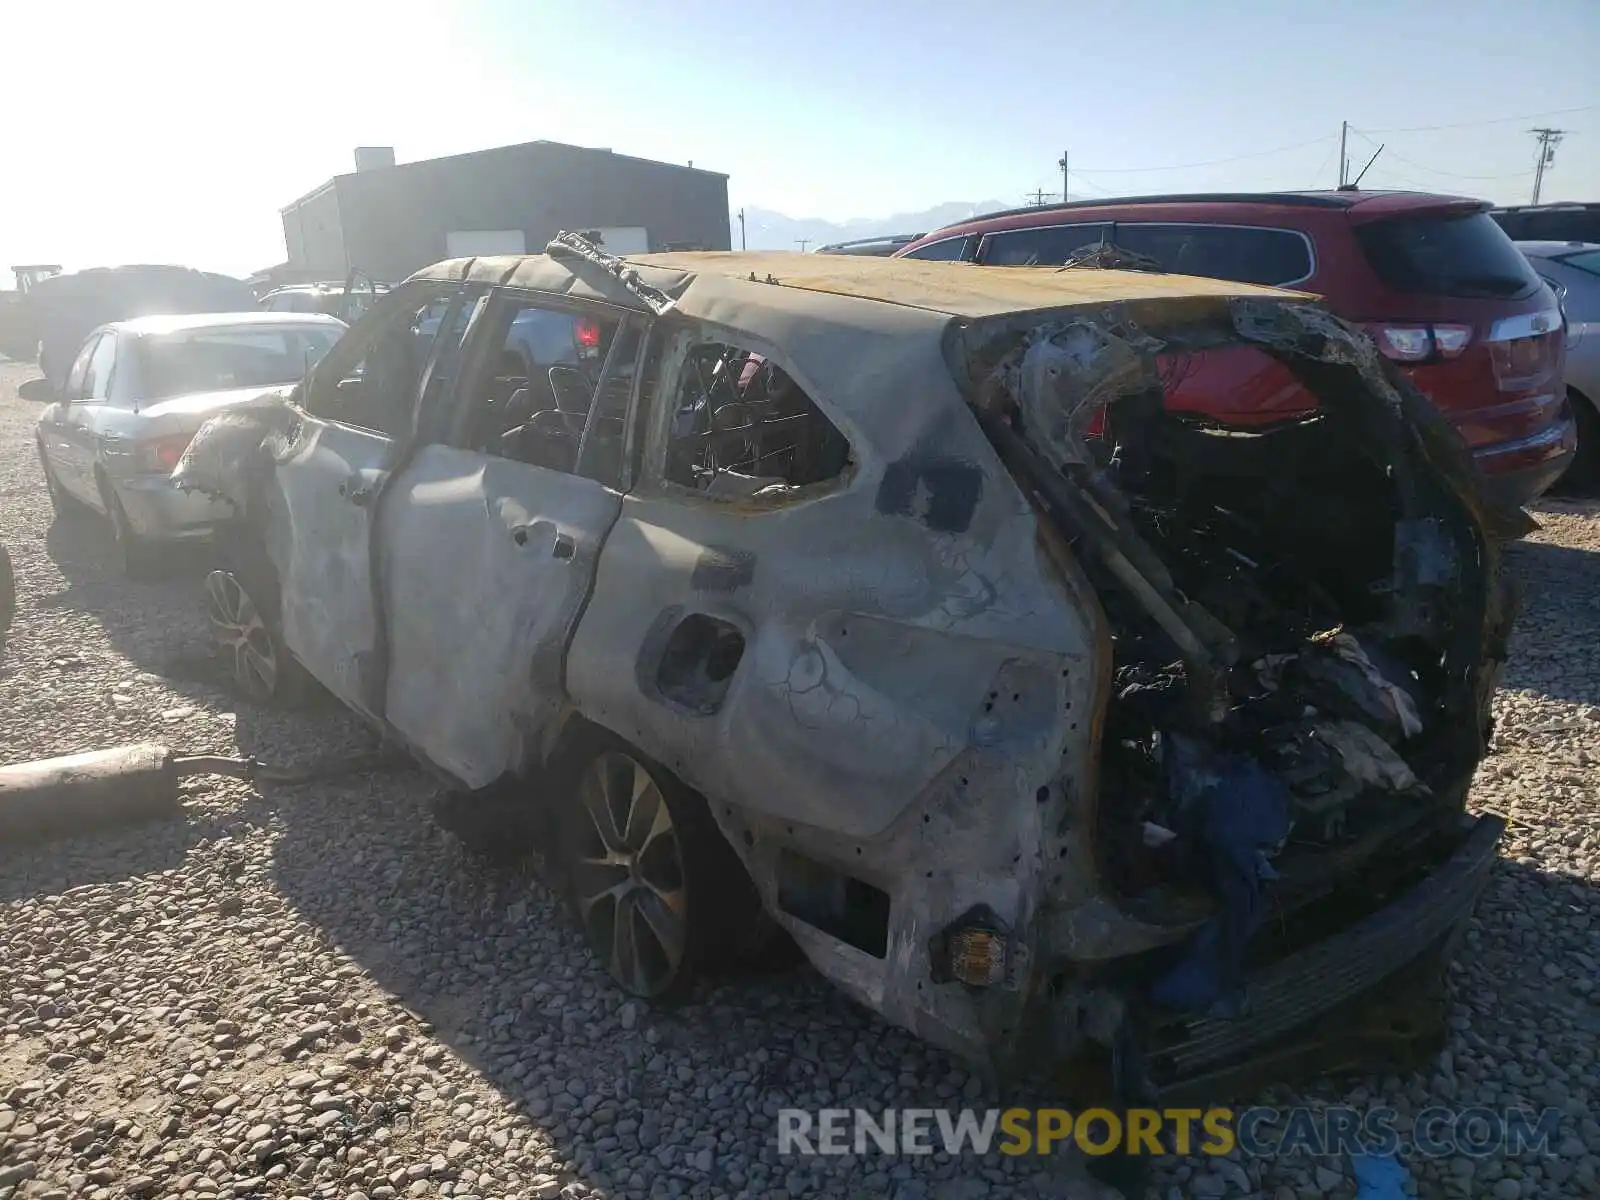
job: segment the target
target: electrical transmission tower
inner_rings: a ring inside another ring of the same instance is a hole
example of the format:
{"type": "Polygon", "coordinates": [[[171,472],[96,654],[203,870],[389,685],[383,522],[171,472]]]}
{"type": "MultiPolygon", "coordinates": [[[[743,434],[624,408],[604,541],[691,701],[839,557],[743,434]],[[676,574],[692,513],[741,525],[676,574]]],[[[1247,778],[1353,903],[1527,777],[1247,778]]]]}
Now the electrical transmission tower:
{"type": "Polygon", "coordinates": [[[1568,131],[1550,128],[1535,128],[1528,131],[1536,137],[1538,145],[1535,180],[1533,186],[1531,203],[1537,205],[1540,201],[1542,182],[1546,168],[1553,164],[1554,150],[1568,131]]]}

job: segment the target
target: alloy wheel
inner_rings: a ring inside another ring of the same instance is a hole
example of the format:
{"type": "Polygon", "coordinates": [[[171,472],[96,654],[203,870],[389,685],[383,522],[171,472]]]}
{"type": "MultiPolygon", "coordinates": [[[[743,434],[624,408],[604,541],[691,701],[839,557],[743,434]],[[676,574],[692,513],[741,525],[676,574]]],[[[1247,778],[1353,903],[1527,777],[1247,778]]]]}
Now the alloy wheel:
{"type": "Polygon", "coordinates": [[[592,758],[580,777],[570,862],[574,899],[592,947],[613,978],[631,993],[643,997],[660,997],[677,983],[685,966],[689,913],[684,858],[673,813],[659,784],[644,766],[622,751],[606,750],[592,758]]]}
{"type": "Polygon", "coordinates": [[[205,582],[206,605],[216,646],[230,661],[235,684],[249,697],[259,700],[270,700],[275,697],[279,679],[279,663],[276,645],[257,607],[232,572],[217,570],[209,574],[205,582]]]}

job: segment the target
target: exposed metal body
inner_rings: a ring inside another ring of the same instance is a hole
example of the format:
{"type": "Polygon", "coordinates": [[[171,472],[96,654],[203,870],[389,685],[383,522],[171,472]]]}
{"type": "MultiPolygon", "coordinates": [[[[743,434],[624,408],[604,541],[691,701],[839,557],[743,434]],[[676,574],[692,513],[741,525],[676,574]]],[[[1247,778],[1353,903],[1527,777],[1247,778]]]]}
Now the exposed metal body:
{"type": "MultiPolygon", "coordinates": [[[[325,686],[467,790],[541,772],[575,723],[604,727],[699,790],[771,912],[827,977],[887,1017],[936,1042],[1004,1068],[1111,1039],[1130,991],[1114,968],[1189,937],[1208,917],[1205,903],[1151,913],[1121,897],[1101,866],[1095,825],[1119,800],[1101,793],[1100,760],[1114,657],[1106,588],[1176,645],[1191,673],[1194,721],[1218,722],[1242,636],[1185,595],[1094,472],[1082,430],[1095,413],[1161,388],[1157,354],[1249,343],[1292,362],[1364,430],[1398,482],[1390,613],[1397,636],[1437,639],[1454,675],[1437,703],[1459,726],[1439,755],[1442,785],[1458,782],[1478,761],[1497,621],[1493,553],[1464,449],[1425,401],[1387,372],[1367,339],[1297,297],[1240,284],[1109,271],[1038,272],[844,256],[677,255],[621,263],[569,239],[546,256],[443,263],[396,290],[349,337],[371,337],[389,311],[459,287],[462,306],[503,289],[645,325],[652,335],[634,370],[620,474],[605,481],[483,453],[458,436],[473,395],[437,392],[437,378],[472,379],[477,315],[456,359],[435,358],[419,378],[411,437],[392,438],[317,415],[341,349],[278,411],[227,419],[203,430],[178,478],[232,504],[256,533],[280,581],[284,641],[325,686]],[[751,480],[739,499],[691,488],[669,477],[678,395],[707,336],[734,341],[785,371],[849,441],[849,462],[832,477],[794,485],[751,480]],[[1005,966],[994,986],[970,986],[943,971],[944,930],[979,921],[977,945],[1005,966]],[[677,662],[685,628],[718,629],[733,666],[677,662]],[[864,934],[828,923],[841,916],[877,922],[864,934]]],[[[1417,828],[1438,812],[1418,803],[1417,828]]]]}

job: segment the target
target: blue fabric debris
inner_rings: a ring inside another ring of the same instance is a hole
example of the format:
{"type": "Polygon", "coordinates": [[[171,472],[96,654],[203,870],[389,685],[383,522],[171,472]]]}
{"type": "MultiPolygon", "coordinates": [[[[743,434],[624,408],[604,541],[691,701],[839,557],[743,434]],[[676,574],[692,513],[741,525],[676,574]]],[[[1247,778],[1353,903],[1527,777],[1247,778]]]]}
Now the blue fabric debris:
{"type": "Polygon", "coordinates": [[[1188,739],[1170,736],[1168,764],[1171,792],[1179,802],[1177,825],[1201,854],[1203,870],[1220,906],[1218,913],[1193,936],[1178,962],[1155,982],[1150,999],[1168,1009],[1229,1018],[1238,1017],[1245,1012],[1244,964],[1247,947],[1262,918],[1264,884],[1277,876],[1269,861],[1286,839],[1290,825],[1290,797],[1286,784],[1255,759],[1246,755],[1216,755],[1188,739]]]}
{"type": "Polygon", "coordinates": [[[1408,1200],[1416,1191],[1410,1186],[1410,1175],[1404,1165],[1391,1155],[1351,1154],[1349,1159],[1357,1184],[1356,1200],[1408,1200]]]}

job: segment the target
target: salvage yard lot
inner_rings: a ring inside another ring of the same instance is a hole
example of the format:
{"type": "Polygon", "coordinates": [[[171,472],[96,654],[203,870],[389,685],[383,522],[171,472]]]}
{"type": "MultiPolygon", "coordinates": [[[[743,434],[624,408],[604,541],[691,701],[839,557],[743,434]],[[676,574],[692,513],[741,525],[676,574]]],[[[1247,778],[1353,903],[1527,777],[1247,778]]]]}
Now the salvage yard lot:
{"type": "MultiPolygon", "coordinates": [[[[187,820],[0,853],[0,1196],[163,1196],[775,1196],[949,1197],[1094,1195],[1072,1159],[781,1159],[773,1132],[779,1108],[986,1107],[1005,1102],[957,1062],[857,1009],[806,969],[727,980],[669,1014],[624,1001],[537,884],[478,865],[428,821],[435,783],[413,771],[283,788],[201,777],[186,784],[187,820]]],[[[1545,528],[1509,553],[1525,604],[1497,707],[1496,751],[1481,768],[1472,803],[1511,819],[1503,860],[1459,951],[1450,1048],[1420,1075],[1274,1090],[1257,1102],[1387,1104],[1407,1114],[1433,1105],[1557,1107],[1566,1115],[1553,1157],[1413,1162],[1424,1196],[1600,1196],[1600,647],[1600,504],[1551,503],[1536,513],[1545,528]]],[[[20,608],[0,652],[0,763],[136,742],[294,763],[370,748],[367,731],[339,709],[278,713],[239,703],[215,681],[193,569],[160,584],[127,584],[109,568],[108,537],[93,520],[52,524],[32,439],[38,404],[17,394],[32,370],[0,362],[0,534],[16,562],[20,608]]],[[[1345,1162],[1295,1157],[1277,1161],[1161,1160],[1153,1196],[1259,1195],[1284,1200],[1355,1194],[1345,1162]]]]}

